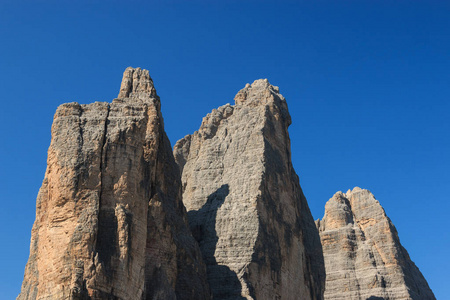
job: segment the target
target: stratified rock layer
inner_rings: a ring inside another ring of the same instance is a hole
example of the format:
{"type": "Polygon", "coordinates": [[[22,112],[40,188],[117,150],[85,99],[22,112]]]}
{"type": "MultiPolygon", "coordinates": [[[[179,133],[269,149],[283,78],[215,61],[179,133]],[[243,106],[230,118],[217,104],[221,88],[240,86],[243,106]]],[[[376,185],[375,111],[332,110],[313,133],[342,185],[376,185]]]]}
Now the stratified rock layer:
{"type": "Polygon", "coordinates": [[[177,142],[174,149],[174,156],[182,171],[183,201],[187,209],[190,227],[201,248],[207,268],[208,278],[214,299],[322,299],[324,284],[324,271],[322,251],[319,236],[292,164],[288,131],[291,120],[284,97],[280,94],[278,88],[269,84],[267,80],[258,80],[242,89],[236,96],[234,106],[228,104],[214,110],[204,118],[199,130],[177,142]]]}
{"type": "Polygon", "coordinates": [[[396,229],[379,203],[370,192],[356,187],[346,193],[338,192],[326,203],[324,219],[316,221],[320,234],[325,259],[326,281],[325,300],[343,299],[353,299],[357,300],[376,299],[392,300],[403,299],[426,300],[435,298],[425,279],[419,270],[411,260],[407,252],[400,243],[396,229]]]}
{"type": "Polygon", "coordinates": [[[210,299],[205,269],[198,246],[188,228],[185,210],[181,200],[181,185],[178,167],[174,160],[171,147],[164,131],[159,99],[147,70],[128,68],[124,74],[119,96],[111,104],[98,102],[86,105],[75,103],[61,105],[56,112],[52,129],[52,139],[48,154],[48,165],[45,177],[37,199],[36,220],[33,227],[30,254],[19,299],[210,299]]]}

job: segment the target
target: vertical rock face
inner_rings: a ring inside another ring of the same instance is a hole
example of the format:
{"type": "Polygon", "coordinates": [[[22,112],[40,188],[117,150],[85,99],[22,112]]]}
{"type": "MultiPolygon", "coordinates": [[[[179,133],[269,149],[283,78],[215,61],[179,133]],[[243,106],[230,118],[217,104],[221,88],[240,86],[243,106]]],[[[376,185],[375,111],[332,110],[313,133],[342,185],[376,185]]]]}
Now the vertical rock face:
{"type": "Polygon", "coordinates": [[[422,274],[411,260],[407,252],[400,243],[397,231],[379,203],[370,192],[356,187],[346,193],[338,192],[326,203],[324,219],[316,221],[320,234],[325,259],[326,275],[326,282],[325,299],[383,299],[387,300],[400,299],[412,299],[416,300],[435,299],[433,294],[422,274]]]}
{"type": "Polygon", "coordinates": [[[288,131],[291,121],[286,102],[277,87],[270,85],[267,80],[258,80],[242,89],[236,96],[234,106],[228,104],[214,110],[204,118],[199,130],[177,142],[174,149],[174,156],[182,171],[183,201],[188,211],[189,223],[194,236],[199,243],[207,268],[208,278],[214,299],[322,299],[325,278],[322,251],[319,236],[292,164],[288,131]]]}
{"type": "Polygon", "coordinates": [[[200,251],[187,226],[186,212],[181,200],[181,185],[179,171],[173,157],[171,147],[164,131],[159,99],[147,70],[128,68],[124,74],[119,96],[111,104],[98,102],[86,105],[75,103],[61,105],[56,112],[52,129],[52,139],[48,154],[48,165],[45,177],[37,199],[36,220],[33,227],[30,254],[19,299],[210,299],[209,290],[206,280],[206,270],[201,258],[200,251]]]}

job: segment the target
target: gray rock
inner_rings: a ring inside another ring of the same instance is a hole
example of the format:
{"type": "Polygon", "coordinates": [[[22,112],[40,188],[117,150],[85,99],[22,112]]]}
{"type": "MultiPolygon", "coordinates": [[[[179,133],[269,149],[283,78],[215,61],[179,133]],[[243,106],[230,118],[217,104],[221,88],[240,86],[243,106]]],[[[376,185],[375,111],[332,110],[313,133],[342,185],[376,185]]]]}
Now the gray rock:
{"type": "Polygon", "coordinates": [[[207,268],[208,278],[214,299],[322,299],[325,279],[322,250],[318,233],[292,164],[288,127],[291,121],[286,102],[277,87],[271,86],[267,80],[258,80],[242,89],[236,96],[234,106],[228,104],[215,109],[204,118],[199,130],[177,142],[174,148],[174,156],[182,171],[183,201],[187,209],[190,227],[201,248],[207,268]]]}
{"type": "Polygon", "coordinates": [[[178,167],[175,162],[169,141],[164,131],[159,99],[147,70],[126,68],[119,95],[111,104],[98,102],[86,105],[75,103],[61,105],[56,112],[52,129],[52,139],[48,154],[48,165],[44,181],[37,198],[36,219],[33,227],[30,254],[19,299],[211,299],[206,277],[206,268],[202,261],[200,250],[188,227],[186,212],[181,200],[181,184],[178,167]]]}
{"type": "Polygon", "coordinates": [[[326,278],[325,300],[343,299],[361,300],[372,299],[383,299],[387,300],[408,299],[420,300],[435,299],[434,295],[420,271],[411,260],[405,248],[401,245],[396,229],[379,203],[369,191],[356,187],[346,193],[338,192],[328,201],[325,207],[325,214],[322,220],[317,220],[316,224],[319,229],[325,260],[326,278]]]}

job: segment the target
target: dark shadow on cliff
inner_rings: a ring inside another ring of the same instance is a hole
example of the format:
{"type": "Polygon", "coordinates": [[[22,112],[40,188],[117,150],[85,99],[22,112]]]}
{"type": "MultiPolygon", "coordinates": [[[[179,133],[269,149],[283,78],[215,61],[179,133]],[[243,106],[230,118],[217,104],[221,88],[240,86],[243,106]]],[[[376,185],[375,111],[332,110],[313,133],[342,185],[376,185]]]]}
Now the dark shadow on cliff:
{"type": "Polygon", "coordinates": [[[198,210],[188,212],[189,224],[194,237],[199,244],[202,253],[203,259],[207,267],[207,272],[208,280],[214,299],[218,299],[222,300],[229,299],[235,299],[239,300],[244,299],[241,295],[241,285],[236,273],[226,266],[222,265],[218,265],[214,255],[216,250],[217,244],[219,239],[217,235],[216,226],[217,211],[221,207],[229,193],[229,185],[225,184],[209,196],[205,204],[198,210]]]}
{"type": "Polygon", "coordinates": [[[386,299],[382,297],[372,296],[366,299],[367,300],[384,300],[386,299]]]}

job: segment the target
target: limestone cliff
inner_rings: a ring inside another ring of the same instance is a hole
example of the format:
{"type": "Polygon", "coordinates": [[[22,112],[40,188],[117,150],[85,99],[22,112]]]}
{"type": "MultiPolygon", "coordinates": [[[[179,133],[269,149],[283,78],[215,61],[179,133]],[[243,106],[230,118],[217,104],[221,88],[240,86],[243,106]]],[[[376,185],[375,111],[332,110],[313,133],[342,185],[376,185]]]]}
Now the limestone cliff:
{"type": "Polygon", "coordinates": [[[386,300],[409,299],[419,300],[436,299],[420,271],[411,260],[407,252],[400,243],[396,229],[379,203],[370,192],[356,187],[346,193],[338,192],[326,203],[324,219],[316,221],[320,234],[325,259],[326,279],[325,299],[329,300],[340,299],[362,300],[371,299],[382,299],[386,300]]]}
{"type": "Polygon", "coordinates": [[[322,251],[319,236],[292,164],[288,127],[291,121],[286,102],[277,87],[270,85],[267,80],[258,80],[242,89],[236,96],[234,106],[228,104],[214,110],[204,118],[199,130],[177,142],[174,148],[174,156],[182,171],[183,201],[187,209],[190,227],[201,248],[207,268],[208,278],[214,299],[322,299],[325,278],[322,251]]]}
{"type": "Polygon", "coordinates": [[[37,198],[36,219],[32,231],[30,254],[19,299],[210,299],[209,289],[206,280],[206,270],[197,244],[187,226],[186,212],[181,200],[181,189],[179,171],[173,157],[169,141],[165,134],[160,108],[160,101],[147,70],[128,68],[124,74],[119,96],[111,104],[98,102],[86,105],[75,103],[61,105],[55,114],[45,177],[37,198]]]}

